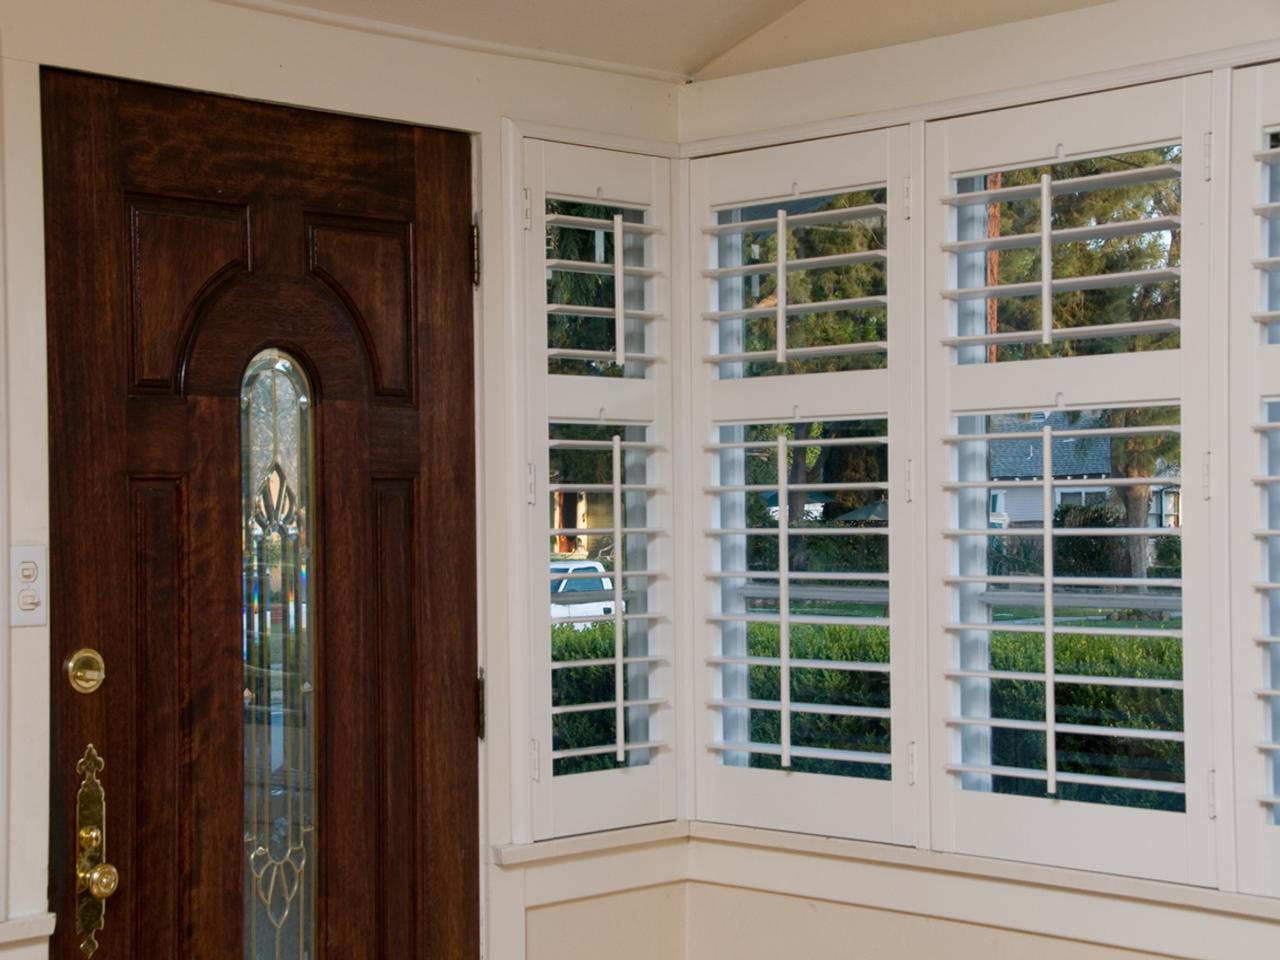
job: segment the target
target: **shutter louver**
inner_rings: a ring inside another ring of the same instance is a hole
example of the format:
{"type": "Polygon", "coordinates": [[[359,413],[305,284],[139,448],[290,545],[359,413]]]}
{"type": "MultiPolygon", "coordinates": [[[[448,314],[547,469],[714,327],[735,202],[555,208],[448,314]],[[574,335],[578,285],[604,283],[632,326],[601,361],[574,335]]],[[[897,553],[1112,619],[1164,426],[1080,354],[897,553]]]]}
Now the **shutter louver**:
{"type": "Polygon", "coordinates": [[[943,297],[958,304],[955,333],[943,342],[956,349],[961,364],[1170,348],[1178,345],[1181,211],[1181,147],[1174,145],[1137,152],[959,178],[960,190],[939,199],[955,211],[956,239],[941,245],[954,259],[959,285],[941,292],[943,297]]]}

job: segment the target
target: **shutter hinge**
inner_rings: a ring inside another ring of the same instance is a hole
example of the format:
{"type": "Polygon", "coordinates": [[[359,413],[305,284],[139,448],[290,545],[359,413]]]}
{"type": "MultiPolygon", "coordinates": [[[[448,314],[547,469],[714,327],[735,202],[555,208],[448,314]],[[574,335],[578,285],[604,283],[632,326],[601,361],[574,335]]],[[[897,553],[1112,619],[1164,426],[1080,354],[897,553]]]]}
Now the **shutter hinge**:
{"type": "Polygon", "coordinates": [[[1212,454],[1211,451],[1206,451],[1203,456],[1202,496],[1205,501],[1211,500],[1211,478],[1212,474],[1211,463],[1212,454]]]}
{"type": "Polygon", "coordinates": [[[1212,172],[1213,158],[1212,141],[1213,133],[1210,131],[1204,134],[1203,151],[1203,179],[1206,181],[1212,181],[1212,172]]]}
{"type": "Polygon", "coordinates": [[[476,287],[480,287],[481,267],[480,242],[480,227],[479,218],[478,216],[473,219],[472,228],[472,284],[476,287]]]}
{"type": "Polygon", "coordinates": [[[540,782],[541,778],[540,763],[540,747],[539,742],[536,738],[530,740],[530,769],[531,779],[535,782],[540,782]]]}
{"type": "Polygon", "coordinates": [[[1208,818],[1213,821],[1217,816],[1217,800],[1216,769],[1211,769],[1208,773],[1208,818]]]}
{"type": "Polygon", "coordinates": [[[904,490],[905,502],[910,503],[913,501],[913,459],[906,459],[904,469],[904,490]]]}
{"type": "Polygon", "coordinates": [[[904,219],[909,220],[912,218],[912,195],[911,186],[912,188],[911,176],[906,176],[903,181],[903,211],[904,219]]]}
{"type": "Polygon", "coordinates": [[[482,666],[478,671],[476,682],[477,735],[479,740],[485,740],[486,734],[486,684],[485,671],[482,666]]]}
{"type": "Polygon", "coordinates": [[[917,761],[917,746],[916,741],[912,740],[908,746],[907,771],[907,779],[908,785],[913,785],[916,783],[917,761]]]}
{"type": "Polygon", "coordinates": [[[523,229],[527,231],[531,229],[532,223],[532,209],[530,188],[524,187],[522,190],[523,202],[522,209],[523,229]]]}
{"type": "Polygon", "coordinates": [[[536,504],[536,479],[535,467],[532,462],[526,462],[526,469],[525,487],[526,497],[526,503],[530,505],[536,504]]]}

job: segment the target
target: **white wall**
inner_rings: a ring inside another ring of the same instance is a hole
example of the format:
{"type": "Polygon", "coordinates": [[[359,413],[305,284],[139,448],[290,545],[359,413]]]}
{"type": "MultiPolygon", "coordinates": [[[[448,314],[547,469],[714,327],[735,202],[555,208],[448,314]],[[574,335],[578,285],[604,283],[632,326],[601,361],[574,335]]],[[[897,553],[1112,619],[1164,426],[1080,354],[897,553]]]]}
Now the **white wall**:
{"type": "Polygon", "coordinates": [[[1021,91],[1027,87],[1174,58],[1194,55],[1280,37],[1280,4],[1272,0],[1118,0],[1095,7],[923,41],[686,85],[680,92],[680,141],[685,143],[894,110],[998,91],[1021,91]]]}
{"type": "MultiPolygon", "coordinates": [[[[372,32],[349,30],[202,0],[10,0],[0,4],[0,175],[3,179],[3,321],[5,356],[0,378],[0,424],[7,422],[0,490],[12,542],[48,542],[44,294],[38,86],[38,66],[47,64],[258,99],[472,131],[478,144],[477,200],[482,209],[484,279],[479,317],[482,516],[482,654],[490,681],[490,737],[484,756],[486,842],[507,843],[510,828],[505,706],[508,702],[505,607],[493,599],[504,594],[504,505],[510,498],[506,430],[518,400],[508,392],[513,361],[504,287],[502,117],[672,142],[677,127],[674,85],[574,67],[440,47],[372,32]]],[[[0,631],[0,672],[7,660],[8,711],[0,701],[1,795],[7,785],[8,828],[0,812],[0,860],[0,920],[0,954],[25,957],[44,956],[48,832],[49,635],[46,627],[0,631]]],[[[501,889],[485,907],[523,929],[523,916],[505,909],[501,889]]]]}
{"type": "Polygon", "coordinates": [[[780,957],[828,957],[843,960],[871,960],[945,957],[949,960],[1146,960],[1173,955],[1132,951],[979,925],[703,883],[691,883],[687,892],[688,957],[703,960],[774,960],[780,957]]]}

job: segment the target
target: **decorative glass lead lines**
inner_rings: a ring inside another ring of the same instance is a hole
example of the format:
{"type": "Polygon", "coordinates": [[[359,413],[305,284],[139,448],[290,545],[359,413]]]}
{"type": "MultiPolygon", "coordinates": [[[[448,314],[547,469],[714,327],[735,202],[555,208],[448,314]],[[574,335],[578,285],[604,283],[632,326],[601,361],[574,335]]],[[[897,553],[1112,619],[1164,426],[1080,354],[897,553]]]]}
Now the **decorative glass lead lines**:
{"type": "Polygon", "coordinates": [[[252,360],[245,374],[241,394],[243,541],[243,600],[245,827],[245,960],[304,960],[314,954],[315,852],[314,635],[309,619],[312,580],[312,441],[310,389],[304,371],[291,357],[277,350],[265,350],[252,360]]]}

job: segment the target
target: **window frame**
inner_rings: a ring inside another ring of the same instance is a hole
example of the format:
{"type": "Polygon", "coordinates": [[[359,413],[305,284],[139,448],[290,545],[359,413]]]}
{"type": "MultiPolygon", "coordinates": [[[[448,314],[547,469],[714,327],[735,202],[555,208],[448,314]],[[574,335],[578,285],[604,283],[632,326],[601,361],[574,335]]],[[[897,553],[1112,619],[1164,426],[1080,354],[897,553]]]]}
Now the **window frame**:
{"type": "MultiPolygon", "coordinates": [[[[1280,897],[1280,822],[1267,823],[1258,798],[1280,791],[1267,789],[1269,764],[1259,745],[1267,740],[1263,709],[1256,691],[1265,686],[1263,656],[1255,639],[1266,633],[1258,584],[1280,579],[1268,573],[1255,532],[1267,528],[1262,512],[1264,494],[1256,480],[1264,474],[1262,452],[1265,439],[1255,428],[1266,419],[1266,402],[1280,400],[1280,343],[1267,342],[1266,327],[1255,319],[1255,314],[1280,308],[1280,303],[1266,303],[1265,275],[1258,270],[1254,261],[1273,254],[1264,247],[1267,220],[1254,211],[1263,202],[1269,168],[1256,157],[1267,147],[1264,131],[1280,132],[1280,62],[1233,71],[1231,107],[1230,194],[1224,205],[1230,212],[1229,334],[1231,371],[1227,423],[1231,453],[1229,498],[1231,542],[1229,591],[1232,619],[1235,817],[1238,840],[1239,889],[1246,893],[1280,897]]],[[[1280,678],[1272,676],[1270,687],[1280,686],[1280,678]]],[[[1269,762],[1280,765],[1280,755],[1269,762]]]]}
{"type": "Polygon", "coordinates": [[[671,201],[670,163],[655,157],[526,138],[522,145],[528,221],[525,237],[525,340],[527,388],[524,424],[528,465],[528,559],[529,607],[524,618],[530,666],[531,815],[533,839],[539,840],[674,819],[679,763],[673,569],[670,273],[671,201]],[[650,667],[651,697],[661,696],[666,706],[651,711],[651,740],[663,742],[645,764],[557,776],[554,772],[551,629],[548,558],[549,425],[553,423],[644,425],[647,442],[655,447],[646,466],[646,482],[660,489],[650,498],[650,525],[663,529],[649,544],[654,567],[665,574],[650,580],[649,594],[661,617],[652,622],[654,649],[666,658],[650,667]],[[659,316],[649,322],[648,349],[657,359],[648,364],[644,378],[569,375],[548,373],[546,251],[546,205],[549,197],[646,210],[646,258],[658,272],[649,279],[646,308],[659,316]]]}
{"type": "Polygon", "coordinates": [[[926,132],[926,274],[928,313],[929,513],[931,741],[935,773],[932,786],[933,849],[1212,886],[1218,882],[1214,817],[1208,788],[1214,757],[1211,677],[1214,659],[1210,596],[1210,519],[1198,465],[1210,447],[1208,354],[1211,341],[1209,318],[1208,185],[1199,176],[1211,121],[1212,79],[1200,76],[931,122],[926,132]],[[1134,406],[1152,402],[1181,406],[1184,511],[1183,594],[1184,637],[1204,640],[1183,646],[1186,813],[1169,813],[963,790],[955,777],[941,771],[956,748],[956,733],[947,725],[956,691],[944,673],[953,661],[950,636],[940,626],[952,620],[952,594],[942,584],[954,572],[943,532],[953,525],[950,498],[940,493],[952,473],[951,455],[943,438],[952,433],[952,418],[964,413],[1134,406]],[[1020,168],[1067,157],[1109,155],[1154,144],[1182,143],[1182,312],[1192,319],[1182,327],[1180,349],[960,365],[945,340],[952,336],[952,308],[942,292],[956,286],[954,259],[940,252],[953,237],[955,213],[945,209],[942,198],[954,192],[956,179],[988,171],[1020,168]]]}
{"type": "Polygon", "coordinates": [[[693,380],[692,435],[685,451],[696,486],[691,581],[696,686],[694,763],[697,792],[695,812],[697,819],[911,845],[917,842],[920,763],[912,775],[914,712],[924,706],[912,679],[924,672],[908,639],[922,629],[916,605],[908,602],[909,558],[923,547],[922,530],[914,521],[918,511],[908,509],[910,462],[920,463],[918,409],[910,400],[922,390],[923,365],[894,359],[919,357],[913,264],[919,225],[909,217],[907,186],[913,156],[911,127],[900,126],[824,140],[693,160],[690,165],[689,243],[691,290],[689,344],[693,380]],[[889,499],[904,519],[892,521],[889,550],[890,626],[891,781],[725,765],[708,746],[718,739],[716,711],[706,705],[717,696],[717,667],[707,662],[718,650],[717,624],[708,620],[718,606],[716,582],[705,575],[716,568],[715,538],[703,534],[715,512],[711,455],[705,448],[719,425],[887,418],[889,499]],[[703,359],[716,353],[716,325],[704,319],[715,278],[704,278],[703,271],[713,268],[713,242],[703,229],[714,225],[714,211],[810,196],[825,196],[883,184],[885,189],[888,275],[887,368],[718,379],[715,365],[703,359]]]}
{"type": "MultiPolygon", "coordinates": [[[[510,760],[516,794],[512,825],[518,838],[535,839],[680,817],[860,837],[848,830],[848,818],[817,826],[805,813],[788,813],[798,795],[809,809],[826,804],[794,790],[762,799],[756,817],[714,812],[705,775],[706,655],[711,640],[704,612],[709,608],[703,548],[709,367],[702,360],[709,353],[699,281],[706,264],[697,168],[705,161],[790,153],[801,160],[774,169],[775,189],[756,196],[788,195],[801,174],[830,160],[833,146],[848,138],[905,131],[907,145],[898,196],[889,200],[891,212],[899,204],[910,229],[908,258],[893,257],[900,279],[905,262],[917,357],[921,357],[914,394],[909,389],[905,401],[920,424],[907,487],[917,501],[928,500],[920,522],[920,548],[913,556],[926,564],[929,584],[939,584],[939,440],[946,426],[939,419],[940,402],[954,379],[969,393],[973,410],[1048,405],[1047,388],[1032,372],[1056,361],[1018,361],[1023,373],[987,378],[955,366],[940,338],[951,335],[950,324],[941,318],[946,257],[938,255],[940,239],[950,240],[936,198],[952,189],[948,172],[983,172],[980,165],[961,167],[947,144],[937,142],[939,127],[972,121],[992,132],[1012,117],[1028,118],[1012,135],[999,137],[1005,148],[987,160],[986,171],[1052,160],[1063,137],[1054,129],[1062,110],[1093,104],[1083,134],[1092,141],[1092,151],[1072,143],[1068,155],[1119,153],[1161,142],[1181,141],[1184,193],[1183,300],[1188,318],[1194,296],[1203,306],[1200,317],[1216,317],[1230,309],[1230,370],[1251,362],[1254,341],[1241,334],[1246,305],[1256,301],[1256,272],[1249,256],[1256,220],[1240,212],[1255,203],[1257,87],[1274,85],[1280,62],[1251,68],[1217,64],[1215,73],[1189,75],[1093,92],[1082,81],[1062,88],[1069,99],[1023,100],[1009,94],[974,100],[974,107],[988,111],[901,126],[879,127],[862,133],[831,136],[832,127],[814,128],[813,140],[761,146],[765,139],[748,137],[683,158],[656,145],[596,137],[594,148],[568,146],[578,136],[571,132],[537,128],[543,142],[582,154],[638,157],[670,172],[668,222],[673,230],[664,241],[676,256],[664,281],[671,292],[666,310],[676,337],[667,343],[668,401],[692,416],[671,419],[669,473],[672,538],[671,800],[657,817],[637,812],[630,822],[623,817],[595,818],[589,809],[573,823],[550,813],[548,783],[533,780],[527,804],[521,800],[522,773],[537,772],[537,757],[526,763],[523,736],[530,730],[513,714],[514,753],[510,760]],[[530,815],[539,825],[528,832],[521,827],[530,815]],[[1192,257],[1199,256],[1200,267],[1193,268],[1192,257]]],[[[1210,333],[1212,322],[1181,328],[1181,349],[1165,352],[1088,358],[1092,379],[1103,386],[1076,403],[1081,408],[1160,400],[1175,401],[1183,412],[1183,490],[1172,506],[1185,516],[1185,527],[1200,527],[1199,547],[1192,562],[1184,558],[1184,600],[1188,634],[1197,620],[1205,643],[1188,655],[1183,676],[1195,677],[1195,696],[1186,703],[1188,834],[1147,857],[1137,839],[1147,829],[1146,812],[1057,802],[1053,817],[1024,817],[1021,802],[1031,798],[987,798],[999,801],[966,829],[999,838],[999,830],[1015,837],[1007,844],[958,842],[958,817],[965,813],[947,794],[947,740],[939,722],[948,709],[942,677],[949,654],[932,625],[940,622],[936,596],[915,613],[921,624],[908,650],[916,665],[906,680],[913,692],[912,711],[902,715],[901,681],[895,678],[895,769],[900,741],[906,740],[913,799],[893,804],[894,828],[902,838],[891,841],[939,851],[1130,875],[1280,897],[1280,876],[1258,865],[1276,863],[1275,832],[1247,822],[1256,809],[1256,674],[1247,624],[1256,619],[1249,552],[1257,519],[1251,505],[1258,446],[1252,433],[1257,396],[1249,400],[1250,416],[1247,426],[1237,413],[1252,380],[1230,375],[1224,342],[1210,333]],[[1027,829],[1009,830],[1011,822],[1066,838],[1026,844],[1027,829]],[[1141,385],[1178,377],[1179,388],[1142,394],[1141,385]],[[1191,739],[1204,763],[1191,760],[1191,739]]],[[[835,384],[841,377],[873,377],[884,370],[814,375],[814,412],[830,420],[886,413],[864,402],[870,391],[853,391],[853,400],[835,384]]],[[[753,379],[753,387],[734,398],[740,423],[777,419],[771,415],[794,381],[789,375],[753,379]]],[[[535,398],[546,380],[544,317],[531,310],[527,346],[529,391],[535,398]]],[[[528,409],[529,481],[536,493],[540,467],[533,453],[543,439],[548,418],[528,409]]],[[[535,191],[524,191],[525,231],[542,208],[535,191]]],[[[543,285],[539,268],[520,267],[528,293],[543,285]]],[[[620,795],[614,790],[598,790],[590,803],[609,805],[620,795]]],[[[577,164],[582,182],[596,178],[592,161],[577,164]]],[[[1066,378],[1071,395],[1091,379],[1082,374],[1066,378]]],[[[544,533],[532,524],[531,543],[541,544],[544,533]]],[[[515,159],[529,140],[511,141],[515,159]]],[[[946,109],[925,110],[924,115],[947,118],[946,109]]],[[[533,590],[536,617],[541,592],[533,590]]],[[[528,601],[521,595],[517,606],[526,611],[528,601]]]]}

